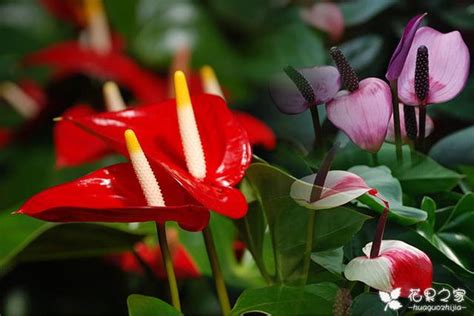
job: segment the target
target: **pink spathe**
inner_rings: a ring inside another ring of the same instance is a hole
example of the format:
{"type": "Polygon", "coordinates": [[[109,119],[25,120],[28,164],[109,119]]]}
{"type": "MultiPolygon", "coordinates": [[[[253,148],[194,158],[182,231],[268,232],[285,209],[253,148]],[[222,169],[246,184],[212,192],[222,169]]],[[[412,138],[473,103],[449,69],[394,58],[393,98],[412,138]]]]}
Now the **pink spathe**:
{"type": "Polygon", "coordinates": [[[429,62],[429,92],[426,100],[426,104],[431,104],[447,102],[457,96],[461,91],[465,85],[468,77],[470,58],[468,49],[459,32],[455,31],[448,33],[441,33],[434,29],[429,27],[421,27],[416,33],[415,37],[402,71],[398,80],[398,94],[401,102],[410,105],[419,105],[423,103],[415,95],[414,82],[417,48],[424,44],[428,48],[429,62]]]}
{"type": "Polygon", "coordinates": [[[383,144],[387,131],[389,121],[392,115],[391,95],[390,88],[383,80],[375,78],[368,78],[361,81],[357,90],[353,92],[346,91],[342,91],[331,101],[326,106],[328,118],[334,125],[340,129],[356,144],[361,148],[367,151],[374,153],[378,151],[383,144]]]}

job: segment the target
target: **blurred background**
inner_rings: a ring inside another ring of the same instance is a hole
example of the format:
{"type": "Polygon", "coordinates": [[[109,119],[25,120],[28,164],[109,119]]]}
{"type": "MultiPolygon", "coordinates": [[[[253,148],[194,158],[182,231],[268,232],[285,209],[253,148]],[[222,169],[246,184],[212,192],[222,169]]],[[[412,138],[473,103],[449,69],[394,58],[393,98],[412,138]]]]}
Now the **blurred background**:
{"type": "MultiPolygon", "coordinates": [[[[231,107],[249,112],[269,124],[279,138],[278,147],[271,153],[258,148],[255,153],[272,162],[284,165],[288,147],[298,144],[303,152],[313,141],[313,130],[309,111],[293,117],[279,114],[268,96],[268,81],[271,75],[286,66],[307,67],[331,63],[327,50],[332,46],[338,45],[361,77],[384,77],[388,62],[400,38],[406,22],[415,15],[428,12],[423,22],[443,32],[459,29],[472,54],[474,46],[474,1],[450,0],[377,0],[332,1],[288,0],[167,0],[104,0],[106,13],[112,30],[122,37],[125,52],[139,64],[167,80],[170,65],[177,50],[184,41],[191,47],[191,67],[197,69],[206,63],[213,66],[228,94],[231,107]]],[[[54,165],[53,117],[61,115],[61,111],[79,102],[100,104],[103,80],[80,74],[54,80],[48,67],[27,67],[22,63],[24,56],[59,42],[78,39],[78,27],[53,15],[39,0],[0,0],[0,81],[33,80],[43,87],[46,97],[61,105],[40,119],[29,123],[4,100],[0,100],[0,248],[0,315],[127,315],[126,298],[130,293],[141,293],[166,298],[165,283],[150,271],[138,273],[113,259],[102,257],[128,249],[149,234],[153,227],[142,225],[138,228],[125,225],[96,226],[91,224],[53,225],[29,219],[18,219],[10,215],[25,199],[45,188],[78,177],[98,168],[122,160],[113,156],[83,166],[58,170],[54,165]],[[7,142],[4,131],[15,131],[15,137],[7,142]]],[[[199,273],[180,282],[185,312],[212,315],[219,310],[200,237],[179,231],[179,240],[194,259],[199,273]]],[[[432,144],[447,135],[471,125],[474,121],[474,85],[472,74],[461,96],[446,104],[429,107],[437,128],[428,141],[432,144]]],[[[231,222],[218,222],[217,234],[222,233],[218,246],[235,258],[224,258],[224,264],[231,261],[225,272],[230,279],[231,296],[235,299],[244,287],[260,284],[255,270],[246,266],[247,254],[240,256],[231,222]]],[[[125,87],[121,88],[127,100],[134,100],[125,87]]],[[[335,134],[336,130],[326,120],[324,127],[335,134]]]]}

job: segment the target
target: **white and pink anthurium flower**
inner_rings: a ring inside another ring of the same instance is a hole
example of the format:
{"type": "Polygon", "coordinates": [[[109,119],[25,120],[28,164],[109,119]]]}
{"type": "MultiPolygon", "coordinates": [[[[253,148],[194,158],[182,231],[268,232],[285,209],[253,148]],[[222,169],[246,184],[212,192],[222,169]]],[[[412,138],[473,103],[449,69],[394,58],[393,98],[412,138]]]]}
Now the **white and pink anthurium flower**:
{"type": "Polygon", "coordinates": [[[421,27],[417,31],[398,81],[398,94],[400,99],[404,104],[413,105],[426,105],[446,102],[458,95],[465,85],[468,78],[470,58],[469,51],[459,32],[455,31],[448,33],[441,33],[434,29],[429,27],[421,27]],[[428,59],[429,69],[429,84],[427,94],[425,100],[420,100],[417,96],[415,90],[415,74],[417,51],[420,46],[426,46],[429,53],[428,59]]]}
{"type": "Polygon", "coordinates": [[[410,289],[420,289],[422,293],[426,289],[432,286],[432,273],[433,268],[430,258],[422,251],[402,241],[396,240],[382,240],[378,256],[371,258],[372,243],[368,243],[362,250],[365,256],[357,257],[351,260],[347,265],[344,272],[345,277],[351,281],[359,281],[364,283],[377,290],[387,292],[400,288],[402,297],[407,297],[410,293],[410,289]]]}
{"type": "MultiPolygon", "coordinates": [[[[404,118],[405,116],[404,109],[404,105],[400,103],[399,106],[400,121],[401,135],[402,141],[404,144],[409,143],[410,139],[407,135],[406,127],[404,118]]],[[[389,123],[388,130],[386,135],[385,140],[392,143],[395,143],[395,135],[394,120],[392,115],[389,123]]],[[[430,116],[426,116],[426,122],[425,137],[427,137],[433,132],[434,128],[434,123],[430,116]]],[[[419,127],[419,109],[417,106],[415,109],[417,130],[419,127]]]]}
{"type": "Polygon", "coordinates": [[[321,186],[318,198],[311,197],[314,193],[315,181],[317,174],[312,174],[294,182],[291,187],[290,196],[299,204],[307,208],[317,210],[335,208],[351,201],[366,193],[373,194],[377,194],[376,190],[369,187],[361,177],[350,172],[338,170],[333,170],[328,172],[323,185],[321,186]]]}

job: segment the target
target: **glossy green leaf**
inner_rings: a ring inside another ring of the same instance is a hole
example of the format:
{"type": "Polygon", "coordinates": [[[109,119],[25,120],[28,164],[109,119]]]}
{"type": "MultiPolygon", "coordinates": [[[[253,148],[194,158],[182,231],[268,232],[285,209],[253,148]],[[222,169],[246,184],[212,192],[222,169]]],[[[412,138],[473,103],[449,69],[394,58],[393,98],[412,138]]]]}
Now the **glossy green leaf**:
{"type": "MultiPolygon", "coordinates": [[[[306,229],[309,212],[314,212],[297,204],[289,195],[291,186],[296,179],[277,168],[263,163],[255,163],[247,170],[247,179],[254,189],[258,200],[265,214],[272,239],[272,245],[275,252],[275,264],[277,271],[277,279],[285,283],[296,283],[303,279],[303,256],[306,245],[306,229]]],[[[333,209],[316,211],[315,218],[315,229],[313,245],[313,251],[322,251],[337,248],[347,243],[369,217],[345,207],[339,207],[333,209]]]]}
{"type": "MultiPolygon", "coordinates": [[[[355,166],[347,170],[363,178],[369,187],[377,189],[380,195],[389,202],[390,209],[389,218],[402,224],[409,225],[426,220],[427,216],[426,212],[412,207],[404,206],[402,199],[402,189],[399,181],[391,175],[391,172],[389,168],[385,166],[380,166],[372,168],[367,166],[355,166]]],[[[369,195],[366,195],[358,199],[360,202],[368,206],[379,213],[383,212],[385,207],[380,199],[369,195]]]]}
{"type": "Polygon", "coordinates": [[[445,137],[433,146],[430,152],[431,157],[443,165],[450,167],[455,167],[461,165],[474,165],[474,126],[459,131],[445,137]]]}
{"type": "Polygon", "coordinates": [[[345,2],[340,5],[344,18],[344,22],[346,26],[353,26],[364,23],[368,21],[373,17],[396,3],[396,0],[380,0],[376,1],[366,0],[354,0],[356,1],[345,2]]]}
{"type": "Polygon", "coordinates": [[[363,293],[355,298],[352,303],[350,311],[352,316],[361,316],[384,315],[392,315],[396,316],[398,313],[388,308],[385,311],[385,303],[383,303],[378,295],[374,293],[363,293]]]}
{"type": "Polygon", "coordinates": [[[256,289],[248,289],[243,292],[237,301],[230,315],[238,316],[253,312],[260,312],[270,314],[274,316],[301,315],[332,315],[332,308],[338,287],[331,283],[321,283],[317,284],[312,284],[302,287],[275,286],[256,289]]]}
{"type": "Polygon", "coordinates": [[[165,302],[157,298],[137,294],[133,294],[128,297],[127,301],[128,309],[129,316],[158,316],[156,315],[165,316],[179,316],[184,315],[172,306],[165,302]]]}
{"type": "Polygon", "coordinates": [[[340,274],[344,271],[343,258],[344,254],[343,247],[335,249],[317,252],[312,252],[311,259],[316,263],[324,268],[329,271],[336,274],[340,274]]]}
{"type": "Polygon", "coordinates": [[[375,59],[380,53],[382,46],[383,41],[381,37],[376,35],[364,35],[343,43],[339,47],[346,57],[353,68],[357,70],[361,70],[369,66],[373,65],[375,59]]]}
{"type": "MultiPolygon", "coordinates": [[[[451,190],[459,182],[462,177],[461,175],[440,165],[432,159],[417,152],[411,157],[408,146],[404,146],[403,150],[404,158],[403,164],[399,165],[396,160],[395,149],[394,145],[385,143],[382,147],[378,154],[379,163],[390,168],[393,176],[400,181],[404,193],[415,194],[424,194],[451,190]]],[[[357,148],[352,144],[348,144],[345,148],[338,153],[333,164],[333,169],[347,169],[357,165],[371,165],[371,158],[369,154],[357,148]]]]}

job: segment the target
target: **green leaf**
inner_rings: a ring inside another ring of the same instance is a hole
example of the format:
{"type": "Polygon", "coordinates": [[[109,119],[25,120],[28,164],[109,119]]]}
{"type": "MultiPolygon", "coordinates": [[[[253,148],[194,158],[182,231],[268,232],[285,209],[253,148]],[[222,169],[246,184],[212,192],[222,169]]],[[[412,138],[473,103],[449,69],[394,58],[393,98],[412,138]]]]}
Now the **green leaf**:
{"type": "Polygon", "coordinates": [[[135,294],[133,294],[128,297],[127,301],[129,316],[154,316],[158,315],[163,316],[179,316],[184,315],[172,306],[161,300],[153,297],[135,294]]]}
{"type": "MultiPolygon", "coordinates": [[[[403,164],[398,165],[395,154],[395,145],[385,143],[382,147],[378,154],[380,164],[390,168],[393,176],[399,180],[405,193],[414,194],[424,194],[437,192],[448,191],[455,187],[462,177],[461,175],[440,165],[432,159],[416,152],[411,159],[408,146],[404,146],[403,150],[404,158],[403,164]]],[[[333,165],[333,169],[348,169],[355,165],[367,165],[371,164],[371,158],[369,154],[357,148],[353,144],[349,144],[337,154],[333,165]]]]}
{"type": "Polygon", "coordinates": [[[397,312],[390,309],[385,310],[385,303],[383,303],[377,294],[371,293],[363,293],[355,298],[351,306],[350,312],[352,316],[361,316],[384,315],[398,315],[397,312]]]}
{"type": "Polygon", "coordinates": [[[236,316],[252,312],[261,312],[270,314],[274,316],[301,315],[332,315],[332,309],[338,288],[337,286],[331,283],[321,283],[317,284],[312,284],[302,287],[275,286],[256,289],[248,289],[243,292],[237,301],[231,313],[236,316]]]}
{"type": "Polygon", "coordinates": [[[138,1],[134,0],[124,0],[118,1],[106,0],[105,3],[107,15],[112,25],[114,30],[127,37],[127,39],[132,39],[132,37],[136,32],[138,27],[136,18],[138,1]]]}
{"type": "Polygon", "coordinates": [[[369,66],[373,65],[375,59],[380,53],[382,46],[383,41],[381,37],[377,35],[363,35],[365,36],[358,37],[342,44],[339,47],[344,54],[348,60],[350,64],[354,69],[359,70],[366,68],[369,66]]]}
{"type": "MultiPolygon", "coordinates": [[[[426,220],[427,216],[426,212],[412,207],[404,206],[402,199],[402,189],[399,181],[391,175],[391,172],[389,168],[385,166],[381,166],[372,168],[367,166],[355,166],[347,170],[363,178],[369,187],[377,189],[380,195],[389,202],[390,209],[389,218],[404,225],[409,225],[426,220]]],[[[357,199],[362,203],[368,206],[377,212],[382,213],[385,207],[382,201],[375,197],[369,195],[365,195],[357,199]]]]}
{"type": "Polygon", "coordinates": [[[280,71],[285,67],[290,65],[296,68],[301,67],[310,67],[325,63],[327,54],[323,44],[322,38],[315,33],[307,26],[302,22],[296,23],[285,23],[275,27],[272,32],[258,38],[258,40],[251,49],[249,55],[253,58],[247,58],[247,66],[249,78],[266,83],[268,76],[280,71]],[[298,43],[295,43],[295,38],[298,38],[298,43]]]}
{"type": "Polygon", "coordinates": [[[356,1],[345,2],[340,5],[344,18],[344,22],[346,26],[353,26],[364,23],[368,21],[379,13],[393,5],[398,1],[394,0],[380,0],[376,1],[366,0],[354,0],[356,1]]]}
{"type": "Polygon", "coordinates": [[[472,101],[474,98],[474,80],[470,78],[467,82],[465,87],[459,96],[448,102],[439,104],[431,105],[428,108],[428,112],[437,115],[442,117],[447,114],[452,117],[462,121],[468,121],[466,122],[474,121],[474,108],[472,105],[472,101]]]}
{"type": "Polygon", "coordinates": [[[430,152],[431,157],[443,165],[450,167],[455,167],[461,165],[474,165],[474,126],[473,126],[451,134],[441,140],[433,146],[430,152]]]}
{"type": "Polygon", "coordinates": [[[441,13],[441,17],[448,23],[453,27],[462,29],[467,30],[474,30],[474,8],[472,5],[468,7],[457,8],[448,10],[441,13]]]}
{"type": "Polygon", "coordinates": [[[312,253],[311,258],[313,261],[329,271],[336,274],[341,274],[344,269],[343,258],[344,254],[343,247],[335,249],[317,252],[312,253]]]}
{"type": "MultiPolygon", "coordinates": [[[[267,220],[270,233],[272,237],[272,244],[275,254],[275,264],[277,272],[277,280],[289,284],[297,283],[303,279],[303,256],[306,245],[306,229],[309,212],[315,212],[298,205],[289,195],[291,186],[296,179],[277,168],[267,164],[255,163],[248,169],[246,177],[253,188],[267,220]]],[[[345,207],[339,207],[334,209],[317,211],[315,215],[315,229],[313,245],[313,251],[322,251],[340,247],[352,239],[354,234],[361,229],[362,225],[369,217],[345,207]]]]}

